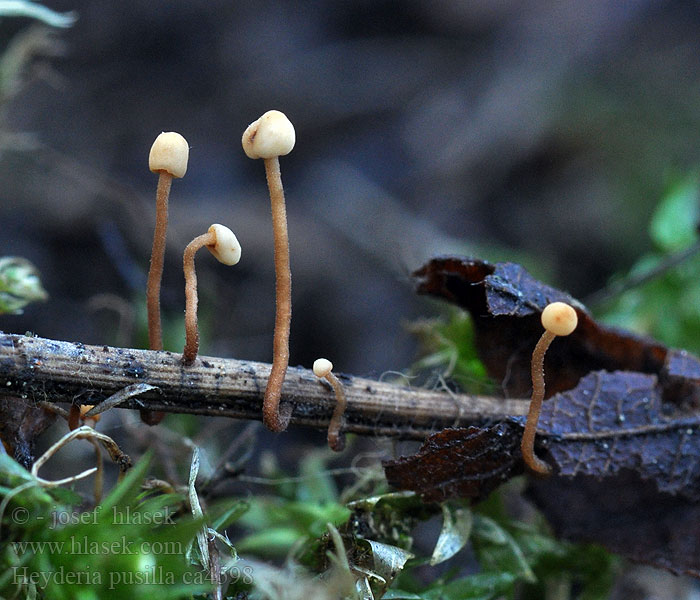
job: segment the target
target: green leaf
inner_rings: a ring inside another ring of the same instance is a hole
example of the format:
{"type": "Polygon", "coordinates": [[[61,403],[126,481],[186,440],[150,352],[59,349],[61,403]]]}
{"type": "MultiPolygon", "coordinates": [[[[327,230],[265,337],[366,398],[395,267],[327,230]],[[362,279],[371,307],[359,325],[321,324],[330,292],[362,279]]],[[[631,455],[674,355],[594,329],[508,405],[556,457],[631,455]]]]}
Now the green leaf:
{"type": "Polygon", "coordinates": [[[21,314],[23,308],[32,301],[43,301],[48,298],[48,294],[42,287],[37,270],[28,260],[18,257],[1,257],[0,262],[0,313],[21,314]]]}
{"type": "MultiPolygon", "coordinates": [[[[696,308],[700,303],[700,255],[696,252],[674,267],[664,271],[642,285],[634,287],[619,295],[614,302],[608,305],[600,316],[608,324],[651,336],[670,346],[683,348],[696,353],[700,352],[700,313],[696,308]],[[673,307],[673,310],[660,310],[659,307],[673,307]]],[[[672,187],[660,202],[650,227],[650,232],[659,250],[639,258],[626,277],[617,276],[618,280],[634,279],[653,272],[672,253],[676,255],[697,245],[696,227],[699,214],[698,176],[690,176],[672,187]]]]}
{"type": "Polygon", "coordinates": [[[301,529],[313,535],[320,535],[326,528],[326,523],[330,522],[335,525],[343,524],[350,517],[350,512],[347,508],[335,503],[330,503],[319,505],[300,503],[295,502],[287,505],[287,510],[292,522],[297,522],[301,527],[301,529]]]}
{"type": "Polygon", "coordinates": [[[605,600],[610,597],[610,591],[612,587],[619,559],[602,548],[597,546],[584,544],[580,545],[551,541],[558,546],[553,552],[546,552],[541,555],[535,566],[536,574],[541,581],[565,577],[569,580],[572,586],[579,590],[576,600],[605,600]]]}
{"type": "Polygon", "coordinates": [[[173,493],[167,494],[158,494],[154,496],[143,499],[139,502],[135,510],[150,514],[168,512],[172,514],[177,512],[184,499],[183,494],[173,493]]]}
{"type": "Polygon", "coordinates": [[[278,556],[285,556],[293,545],[299,541],[302,536],[296,528],[292,527],[276,527],[276,528],[265,530],[251,534],[238,541],[235,545],[238,552],[243,553],[247,552],[267,557],[278,556]]]}
{"type": "Polygon", "coordinates": [[[420,499],[413,491],[404,491],[400,492],[393,492],[352,501],[346,505],[350,510],[361,509],[369,511],[373,510],[378,503],[382,502],[392,506],[397,510],[401,511],[401,508],[422,506],[420,499]]]}
{"type": "Polygon", "coordinates": [[[660,202],[653,216],[649,227],[650,235],[659,248],[666,252],[674,252],[687,247],[693,243],[697,236],[696,231],[699,213],[698,180],[698,176],[691,176],[674,185],[660,202]]]}
{"type": "Polygon", "coordinates": [[[301,479],[297,491],[297,497],[300,501],[319,504],[338,502],[338,492],[334,481],[328,471],[328,462],[336,456],[328,448],[310,451],[302,460],[300,464],[300,471],[301,479]]]}
{"type": "Polygon", "coordinates": [[[487,375],[486,369],[477,354],[472,320],[468,313],[456,308],[450,308],[445,318],[422,320],[411,325],[411,330],[419,339],[423,357],[411,367],[412,372],[417,372],[441,370],[440,376],[454,380],[465,390],[474,393],[490,393],[493,389],[493,384],[487,375]]]}
{"type": "Polygon", "coordinates": [[[493,520],[482,515],[475,514],[473,524],[473,537],[480,542],[487,542],[476,546],[478,558],[483,569],[490,571],[501,571],[510,572],[522,578],[528,582],[534,583],[537,579],[519,544],[507,530],[493,520]]]}
{"type": "Polygon", "coordinates": [[[222,531],[238,520],[249,510],[250,506],[248,502],[241,500],[227,501],[224,505],[223,503],[209,509],[210,519],[212,514],[216,515],[219,512],[218,516],[215,516],[211,522],[211,528],[217,531],[222,531]]]}
{"type": "MultiPolygon", "coordinates": [[[[59,502],[55,499],[63,493],[54,494],[59,488],[50,492],[42,488],[28,470],[21,466],[7,454],[0,454],[0,487],[0,495],[2,499],[0,503],[0,528],[9,527],[15,529],[29,529],[43,526],[45,513],[52,507],[56,507],[59,502]],[[12,506],[19,508],[22,515],[13,512],[12,506]]],[[[0,539],[6,536],[2,535],[0,539]]]]}
{"type": "Polygon", "coordinates": [[[465,508],[453,508],[447,504],[442,504],[443,518],[443,526],[430,560],[430,565],[433,566],[438,564],[447,560],[459,552],[467,543],[471,532],[473,519],[471,511],[465,508]]]}
{"type": "Polygon", "coordinates": [[[516,578],[513,573],[505,572],[485,572],[458,579],[451,582],[431,589],[421,596],[426,600],[488,600],[499,598],[504,594],[509,593],[516,578]]]}
{"type": "Polygon", "coordinates": [[[383,600],[421,600],[423,597],[410,592],[407,592],[396,589],[392,590],[388,590],[383,596],[383,600]]]}
{"type": "Polygon", "coordinates": [[[140,488],[142,481],[150,463],[151,453],[147,452],[127,473],[121,482],[115,486],[105,499],[101,503],[102,510],[106,512],[112,510],[112,508],[124,502],[128,503],[136,497],[140,488]]]}
{"type": "Polygon", "coordinates": [[[6,453],[0,453],[0,475],[3,481],[7,481],[11,485],[17,485],[34,479],[29,471],[23,467],[6,453]]]}
{"type": "Polygon", "coordinates": [[[292,501],[286,501],[276,498],[250,498],[249,503],[250,509],[240,516],[240,522],[247,527],[256,530],[272,530],[278,527],[295,530],[297,539],[305,537],[314,538],[322,535],[328,522],[338,525],[344,523],[349,518],[350,512],[347,508],[335,503],[330,503],[323,505],[292,501]]]}
{"type": "Polygon", "coordinates": [[[485,541],[498,545],[505,545],[508,541],[508,535],[502,527],[492,519],[481,515],[475,515],[473,522],[474,535],[485,541]]]}
{"type": "MultiPolygon", "coordinates": [[[[37,507],[24,531],[14,528],[14,544],[6,546],[0,554],[0,573],[18,566],[27,567],[16,578],[0,580],[0,597],[24,597],[31,594],[31,585],[22,581],[22,576],[33,577],[43,574],[49,578],[49,582],[40,586],[42,598],[88,598],[127,597],[131,600],[150,600],[155,597],[169,599],[191,598],[193,594],[210,592],[211,581],[197,579],[197,571],[185,560],[185,551],[204,522],[187,516],[180,516],[172,509],[183,498],[176,494],[155,496],[139,502],[140,484],[148,464],[148,459],[139,462],[112,491],[101,505],[92,510],[80,512],[72,507],[58,507],[55,500],[37,507]],[[61,512],[66,519],[55,519],[61,512]]],[[[22,467],[13,467],[20,474],[22,467]]]]}

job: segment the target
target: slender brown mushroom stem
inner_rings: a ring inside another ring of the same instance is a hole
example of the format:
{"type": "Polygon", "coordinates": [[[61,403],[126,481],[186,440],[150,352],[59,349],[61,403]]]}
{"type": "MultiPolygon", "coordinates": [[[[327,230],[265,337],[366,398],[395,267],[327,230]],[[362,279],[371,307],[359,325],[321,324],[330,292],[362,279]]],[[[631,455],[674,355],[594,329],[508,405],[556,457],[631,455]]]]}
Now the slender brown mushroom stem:
{"type": "Polygon", "coordinates": [[[312,371],[319,378],[326,379],[333,389],[336,397],[336,405],[331,419],[329,423],[327,439],[330,448],[335,451],[342,451],[345,446],[345,437],[340,433],[343,425],[343,418],[347,404],[345,393],[342,384],[332,372],[333,365],[332,362],[324,358],[320,358],[314,361],[312,371]]]}
{"type": "MultiPolygon", "coordinates": [[[[160,305],[161,282],[163,272],[168,220],[168,209],[169,195],[173,178],[170,174],[160,170],[156,194],[156,220],[150,265],[147,282],[147,307],[149,346],[151,350],[163,350],[160,305]]],[[[143,422],[152,426],[161,422],[165,416],[165,412],[157,412],[140,409],[140,417],[143,422]]]]}
{"type": "Polygon", "coordinates": [[[185,278],[185,290],[186,300],[185,321],[186,341],[183,353],[183,363],[187,366],[194,364],[199,348],[199,335],[197,317],[198,296],[197,291],[197,280],[194,260],[196,252],[202,247],[206,247],[217,260],[226,265],[234,265],[239,262],[241,255],[241,247],[235,235],[229,228],[219,224],[212,224],[206,233],[197,237],[188,244],[183,255],[183,267],[185,278]]]}
{"type": "Polygon", "coordinates": [[[168,207],[169,195],[173,177],[165,171],[160,171],[156,195],[156,220],[149,273],[147,283],[147,302],[149,345],[151,350],[163,350],[160,308],[160,293],[164,262],[168,221],[168,207]]]}
{"type": "Polygon", "coordinates": [[[273,431],[280,432],[287,428],[291,415],[291,406],[279,408],[281,392],[289,361],[289,341],[292,310],[291,287],[291,275],[285,201],[278,157],[264,159],[266,175],[271,201],[274,242],[274,258],[276,278],[276,308],[273,344],[273,361],[264,397],[263,408],[263,420],[266,426],[273,431]]]}
{"type": "Polygon", "coordinates": [[[545,331],[536,345],[532,355],[531,368],[532,383],[533,387],[531,401],[521,443],[521,452],[526,466],[532,471],[541,475],[548,475],[551,471],[551,467],[535,455],[534,446],[537,425],[545,392],[544,371],[544,358],[547,350],[556,336],[569,336],[577,327],[578,317],[574,308],[563,302],[554,302],[547,305],[541,313],[541,322],[545,331]]]}
{"type": "Polygon", "coordinates": [[[345,437],[341,432],[343,422],[343,418],[347,403],[343,387],[341,383],[333,373],[329,372],[325,378],[330,383],[334,390],[336,397],[336,406],[329,425],[327,437],[329,447],[333,450],[339,452],[343,450],[345,446],[345,437]]]}
{"type": "Polygon", "coordinates": [[[291,320],[291,273],[290,269],[286,211],[278,157],[289,154],[295,145],[296,135],[292,124],[283,112],[272,110],[265,113],[247,127],[242,136],[243,150],[250,159],[264,159],[267,181],[270,194],[274,241],[274,257],[276,277],[276,311],[273,344],[273,361],[264,397],[263,408],[263,421],[270,430],[280,432],[287,428],[291,415],[291,405],[280,406],[281,392],[289,361],[289,340],[291,320]]]}
{"type": "MultiPolygon", "coordinates": [[[[153,350],[163,350],[162,329],[160,310],[160,293],[164,262],[168,217],[168,202],[173,177],[183,177],[187,169],[189,147],[186,140],[177,132],[162,132],[154,141],[149,154],[149,169],[159,175],[156,197],[156,220],[150,265],[146,289],[149,338],[149,347],[153,350]]],[[[150,425],[157,425],[164,417],[165,413],[140,410],[142,421],[150,425]]]]}
{"type": "Polygon", "coordinates": [[[545,330],[535,347],[532,357],[531,371],[533,390],[523,436],[521,442],[521,450],[523,458],[528,468],[537,473],[545,475],[549,474],[551,470],[550,466],[535,455],[534,450],[535,435],[545,391],[544,372],[544,357],[546,352],[556,335],[549,331],[545,330]]]}
{"type": "Polygon", "coordinates": [[[194,258],[197,251],[204,246],[216,244],[216,235],[212,232],[208,232],[197,237],[188,244],[183,255],[183,266],[185,278],[185,294],[186,298],[185,319],[185,326],[186,340],[183,352],[183,361],[184,365],[190,365],[195,361],[199,347],[199,336],[197,314],[198,299],[197,290],[197,279],[194,258]]]}

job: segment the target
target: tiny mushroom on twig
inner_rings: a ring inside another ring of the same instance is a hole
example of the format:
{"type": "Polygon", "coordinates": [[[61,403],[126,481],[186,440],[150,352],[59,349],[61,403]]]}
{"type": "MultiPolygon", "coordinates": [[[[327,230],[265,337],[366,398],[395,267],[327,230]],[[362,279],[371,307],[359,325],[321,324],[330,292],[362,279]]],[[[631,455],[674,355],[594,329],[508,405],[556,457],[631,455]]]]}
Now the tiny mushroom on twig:
{"type": "Polygon", "coordinates": [[[147,303],[149,338],[149,345],[151,350],[162,350],[162,334],[160,314],[160,291],[164,260],[168,219],[168,203],[170,190],[173,177],[182,178],[186,172],[188,161],[189,147],[184,137],[175,132],[163,132],[157,137],[152,146],[149,155],[149,167],[151,171],[159,174],[156,198],[156,220],[152,250],[151,260],[147,284],[147,303]]]}
{"type": "Polygon", "coordinates": [[[295,142],[295,130],[288,118],[281,111],[271,110],[249,125],[243,134],[242,145],[247,156],[254,159],[263,158],[271,201],[274,242],[274,257],[276,277],[276,313],[273,346],[273,362],[265,393],[263,405],[263,421],[270,430],[279,432],[285,430],[291,416],[291,406],[280,407],[281,392],[289,361],[289,336],[291,321],[291,274],[289,256],[289,248],[285,202],[278,157],[288,154],[293,149],[295,142]]]}
{"type": "Polygon", "coordinates": [[[185,292],[186,298],[185,321],[186,341],[183,353],[183,361],[184,365],[190,365],[195,361],[199,346],[199,336],[197,318],[197,307],[198,303],[197,288],[197,280],[194,259],[197,250],[204,246],[211,252],[218,261],[226,265],[234,265],[239,262],[241,255],[241,247],[234,233],[228,228],[219,224],[214,224],[209,227],[208,232],[197,237],[188,244],[183,254],[183,266],[185,278],[185,292]]]}
{"type": "Polygon", "coordinates": [[[544,374],[544,357],[547,350],[556,336],[568,336],[576,329],[578,322],[577,312],[571,306],[563,302],[555,302],[547,305],[542,312],[541,317],[542,324],[545,329],[533,352],[531,364],[531,372],[533,388],[532,395],[521,444],[521,452],[526,465],[531,471],[545,476],[550,473],[551,467],[534,454],[534,443],[537,425],[544,396],[545,389],[544,374]]]}
{"type": "MultiPolygon", "coordinates": [[[[163,132],[154,141],[149,154],[149,169],[159,175],[156,197],[156,219],[151,259],[147,283],[147,303],[149,346],[151,350],[163,350],[160,308],[160,292],[163,269],[168,219],[168,201],[173,176],[180,179],[186,173],[189,153],[188,143],[183,136],[175,132],[163,132]]],[[[154,426],[163,419],[165,413],[140,410],[142,421],[154,426]]]]}
{"type": "Polygon", "coordinates": [[[326,379],[332,387],[336,396],[336,406],[329,425],[328,432],[328,443],[330,448],[335,451],[342,451],[345,446],[345,437],[341,433],[342,423],[346,405],[346,398],[342,384],[332,372],[333,365],[332,362],[324,358],[318,358],[313,365],[313,372],[317,377],[326,379]]]}

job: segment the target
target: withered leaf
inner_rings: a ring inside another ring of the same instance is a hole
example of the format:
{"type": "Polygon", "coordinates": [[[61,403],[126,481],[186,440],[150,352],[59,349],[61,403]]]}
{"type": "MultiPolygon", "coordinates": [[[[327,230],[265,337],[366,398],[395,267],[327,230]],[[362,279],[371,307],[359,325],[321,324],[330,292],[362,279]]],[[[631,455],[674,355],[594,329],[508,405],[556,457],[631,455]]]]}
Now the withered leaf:
{"type": "Polygon", "coordinates": [[[34,461],[34,450],[35,440],[56,420],[56,415],[43,408],[23,399],[15,397],[0,398],[0,441],[17,462],[26,468],[30,468],[34,461]]]}
{"type": "MultiPolygon", "coordinates": [[[[590,373],[571,391],[558,394],[545,403],[538,426],[538,454],[553,466],[553,474],[548,480],[531,480],[531,497],[551,521],[560,536],[576,541],[596,542],[629,558],[682,573],[700,576],[700,498],[700,415],[662,402],[662,386],[654,375],[619,371],[590,373]]],[[[519,446],[522,433],[522,420],[511,419],[495,426],[445,430],[430,437],[416,455],[385,463],[386,479],[395,487],[417,491],[425,501],[441,501],[453,496],[466,497],[478,500],[505,480],[524,471],[519,446]]]]}
{"type": "Polygon", "coordinates": [[[662,406],[661,388],[655,376],[640,373],[622,372],[596,372],[585,376],[574,390],[558,394],[544,403],[538,427],[548,440],[548,452],[559,476],[573,477],[580,474],[614,481],[619,472],[626,469],[636,472],[641,480],[653,482],[659,492],[682,495],[695,502],[700,501],[700,415],[681,411],[672,405],[662,406]]]}
{"type": "MultiPolygon", "coordinates": [[[[548,447],[549,459],[556,465],[557,475],[546,481],[531,481],[529,494],[561,536],[574,541],[593,541],[629,558],[680,573],[700,576],[700,431],[700,414],[684,406],[662,402],[663,387],[653,375],[626,372],[600,373],[585,376],[576,389],[556,396],[544,405],[539,428],[553,436],[548,447]]],[[[682,388],[698,387],[694,381],[697,359],[686,353],[672,352],[666,367],[667,376],[682,388]]]]}
{"type": "Polygon", "coordinates": [[[573,305],[578,314],[579,324],[575,332],[569,336],[555,340],[547,353],[545,364],[547,395],[574,387],[580,378],[589,372],[597,370],[625,370],[660,374],[667,356],[667,349],[657,342],[600,325],[593,320],[582,305],[567,294],[535,280],[522,266],[512,263],[491,263],[473,258],[449,256],[435,258],[414,273],[418,292],[445,299],[469,311],[473,320],[476,337],[476,348],[490,376],[501,382],[505,393],[512,397],[527,397],[531,390],[530,361],[532,351],[542,332],[540,313],[547,304],[554,301],[563,301],[573,305]]]}
{"type": "Polygon", "coordinates": [[[670,350],[667,355],[666,364],[664,369],[669,378],[680,378],[694,382],[700,382],[700,360],[696,357],[688,352],[683,350],[670,350]]]}
{"type": "Polygon", "coordinates": [[[700,412],[700,360],[686,351],[680,350],[668,350],[665,364],[660,377],[663,389],[663,402],[671,402],[690,412],[700,412]]]}
{"type": "Polygon", "coordinates": [[[452,497],[482,498],[502,483],[523,471],[519,447],[522,426],[513,421],[507,421],[488,427],[477,427],[446,429],[430,436],[416,454],[383,463],[388,483],[396,488],[416,491],[426,502],[440,502],[452,497]]]}
{"type": "Polygon", "coordinates": [[[543,511],[558,537],[577,542],[595,542],[629,559],[669,570],[675,573],[700,577],[700,504],[690,501],[684,496],[659,493],[654,482],[641,479],[637,473],[622,469],[612,482],[580,474],[573,478],[553,477],[547,480],[529,482],[528,496],[543,511]]]}
{"type": "MultiPolygon", "coordinates": [[[[459,257],[437,257],[415,273],[419,292],[446,299],[468,310],[473,318],[477,349],[490,375],[501,380],[506,395],[528,397],[531,389],[530,357],[542,330],[539,317],[547,303],[559,300],[575,306],[580,325],[571,336],[556,339],[549,350],[545,362],[547,396],[538,426],[537,453],[553,466],[553,475],[546,479],[530,478],[530,494],[561,536],[576,541],[596,542],[631,559],[700,577],[700,360],[685,351],[667,349],[660,343],[597,324],[580,303],[562,292],[536,281],[519,264],[495,264],[459,257]]],[[[506,424],[433,434],[418,454],[386,464],[387,479],[395,486],[419,492],[425,499],[442,499],[453,494],[478,499],[504,479],[523,470],[519,448],[523,419],[509,419],[506,424]],[[514,439],[491,443],[494,427],[506,427],[504,435],[514,439]],[[459,448],[460,436],[472,443],[459,448]]]]}

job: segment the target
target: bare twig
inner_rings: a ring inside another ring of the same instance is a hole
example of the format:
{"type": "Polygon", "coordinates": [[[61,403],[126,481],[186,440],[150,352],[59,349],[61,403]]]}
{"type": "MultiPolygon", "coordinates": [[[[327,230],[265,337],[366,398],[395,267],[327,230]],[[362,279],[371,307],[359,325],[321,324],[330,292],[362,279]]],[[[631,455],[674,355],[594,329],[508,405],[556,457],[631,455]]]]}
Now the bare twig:
{"type": "MultiPolygon", "coordinates": [[[[0,333],[0,392],[9,398],[18,396],[32,402],[49,401],[99,405],[107,398],[135,383],[147,384],[156,388],[127,398],[119,407],[258,420],[262,419],[262,401],[270,369],[269,364],[228,359],[204,357],[191,367],[184,367],[179,353],[94,346],[19,335],[0,333]]],[[[347,400],[344,431],[353,433],[420,440],[430,433],[444,428],[527,413],[528,402],[524,400],[507,400],[402,387],[388,383],[340,374],[347,400]]],[[[326,429],[333,414],[335,399],[329,396],[323,384],[307,369],[291,367],[283,387],[283,400],[293,407],[292,424],[326,429]]]]}
{"type": "Polygon", "coordinates": [[[613,282],[609,284],[605,287],[591,294],[584,300],[584,304],[589,307],[601,305],[609,301],[617,298],[627,291],[641,286],[648,282],[664,275],[665,273],[693,257],[700,251],[700,239],[687,248],[666,256],[658,263],[652,267],[642,272],[631,274],[624,278],[613,282]]]}

